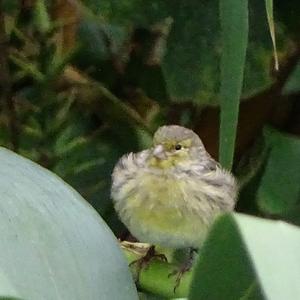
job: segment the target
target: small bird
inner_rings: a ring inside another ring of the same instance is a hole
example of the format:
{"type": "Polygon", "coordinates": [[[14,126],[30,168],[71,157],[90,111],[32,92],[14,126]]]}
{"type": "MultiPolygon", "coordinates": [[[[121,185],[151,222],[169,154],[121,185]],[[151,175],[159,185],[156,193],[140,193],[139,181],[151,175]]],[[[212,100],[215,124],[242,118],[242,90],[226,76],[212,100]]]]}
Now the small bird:
{"type": "Polygon", "coordinates": [[[121,220],[139,241],[174,249],[191,248],[199,248],[204,240],[211,224],[220,213],[234,210],[237,194],[237,187],[236,180],[230,172],[222,168],[208,153],[198,135],[191,130],[177,125],[161,126],[154,135],[152,148],[136,153],[129,153],[120,158],[113,171],[111,195],[116,210],[121,220]]]}

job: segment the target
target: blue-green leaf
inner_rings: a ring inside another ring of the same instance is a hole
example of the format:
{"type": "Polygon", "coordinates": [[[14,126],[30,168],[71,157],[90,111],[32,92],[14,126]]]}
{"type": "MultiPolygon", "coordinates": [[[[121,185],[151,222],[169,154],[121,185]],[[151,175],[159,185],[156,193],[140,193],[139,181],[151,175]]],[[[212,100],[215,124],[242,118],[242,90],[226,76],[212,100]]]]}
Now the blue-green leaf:
{"type": "Polygon", "coordinates": [[[300,271],[298,264],[300,257],[300,229],[287,223],[262,219],[239,214],[221,216],[215,223],[199,255],[190,292],[190,300],[240,299],[244,300],[249,299],[270,299],[275,300],[300,298],[300,271]]]}
{"type": "Polygon", "coordinates": [[[79,299],[120,299],[129,300],[138,298],[136,290],[128,268],[127,263],[121,252],[117,241],[108,227],[94,209],[73,189],[52,173],[34,163],[7,150],[0,148],[0,236],[0,262],[1,270],[21,298],[33,300],[48,299],[79,299]]]}

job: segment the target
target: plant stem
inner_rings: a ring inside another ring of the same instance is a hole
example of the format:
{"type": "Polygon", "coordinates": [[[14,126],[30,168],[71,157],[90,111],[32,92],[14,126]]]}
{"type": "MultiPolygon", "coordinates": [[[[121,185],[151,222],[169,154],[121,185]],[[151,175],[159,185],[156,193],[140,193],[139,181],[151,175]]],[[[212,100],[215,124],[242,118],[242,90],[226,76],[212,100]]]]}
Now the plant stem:
{"type": "Polygon", "coordinates": [[[171,298],[178,298],[187,297],[192,276],[192,271],[189,271],[182,275],[179,285],[174,292],[174,288],[176,283],[176,276],[168,276],[179,267],[174,264],[168,263],[156,258],[154,258],[150,261],[148,266],[140,270],[139,274],[137,274],[138,270],[137,264],[131,263],[139,259],[143,258],[148,249],[149,249],[150,245],[141,243],[136,243],[122,242],[121,246],[129,264],[131,264],[130,268],[134,278],[138,279],[137,285],[140,290],[148,292],[162,297],[171,298]]]}

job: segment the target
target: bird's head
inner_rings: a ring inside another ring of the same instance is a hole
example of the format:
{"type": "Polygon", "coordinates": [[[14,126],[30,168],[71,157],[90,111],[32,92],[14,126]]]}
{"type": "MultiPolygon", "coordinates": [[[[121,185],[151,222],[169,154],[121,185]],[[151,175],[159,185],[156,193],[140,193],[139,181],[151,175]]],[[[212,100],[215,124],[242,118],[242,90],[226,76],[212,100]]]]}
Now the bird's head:
{"type": "Polygon", "coordinates": [[[158,168],[165,169],[173,167],[179,164],[188,163],[195,160],[200,158],[202,154],[206,154],[206,152],[202,142],[196,133],[189,129],[180,126],[174,125],[170,125],[168,126],[163,126],[158,129],[154,135],[153,142],[153,146],[151,154],[150,165],[158,168]]]}

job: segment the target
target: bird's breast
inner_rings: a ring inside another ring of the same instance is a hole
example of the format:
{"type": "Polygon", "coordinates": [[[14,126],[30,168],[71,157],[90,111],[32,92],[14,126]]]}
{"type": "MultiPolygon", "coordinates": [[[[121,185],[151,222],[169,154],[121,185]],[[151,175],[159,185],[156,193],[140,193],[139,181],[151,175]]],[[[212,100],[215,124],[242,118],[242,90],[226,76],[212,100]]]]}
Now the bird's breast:
{"type": "Polygon", "coordinates": [[[133,235],[141,241],[173,247],[178,247],[197,246],[206,234],[208,226],[221,211],[233,210],[235,190],[234,180],[228,177],[227,173],[219,171],[202,174],[195,172],[189,172],[191,168],[179,168],[171,170],[167,168],[144,168],[140,166],[131,172],[124,166],[128,165],[127,160],[123,161],[124,167],[118,169],[114,176],[114,183],[112,191],[115,207],[122,221],[129,229],[133,235]]]}
{"type": "Polygon", "coordinates": [[[195,201],[189,191],[187,180],[175,178],[171,176],[158,176],[154,174],[148,174],[146,173],[136,178],[135,183],[131,182],[131,187],[127,186],[128,194],[123,204],[124,214],[127,212],[129,218],[138,219],[153,225],[162,228],[165,226],[175,226],[177,225],[195,210],[193,202],[195,201]]]}
{"type": "Polygon", "coordinates": [[[177,247],[196,245],[204,235],[203,230],[206,231],[206,226],[199,210],[193,208],[193,199],[186,190],[187,184],[184,179],[177,179],[170,176],[157,176],[149,174],[143,174],[137,181],[135,185],[135,192],[128,196],[121,209],[119,206],[120,215],[123,221],[130,230],[132,234],[142,241],[177,247]]]}

